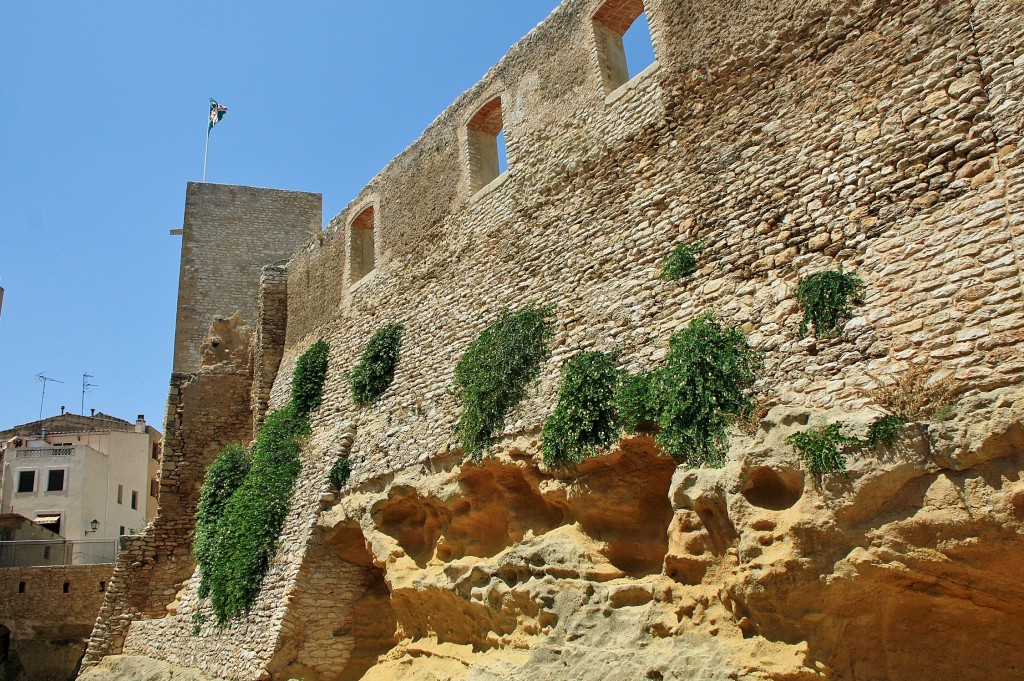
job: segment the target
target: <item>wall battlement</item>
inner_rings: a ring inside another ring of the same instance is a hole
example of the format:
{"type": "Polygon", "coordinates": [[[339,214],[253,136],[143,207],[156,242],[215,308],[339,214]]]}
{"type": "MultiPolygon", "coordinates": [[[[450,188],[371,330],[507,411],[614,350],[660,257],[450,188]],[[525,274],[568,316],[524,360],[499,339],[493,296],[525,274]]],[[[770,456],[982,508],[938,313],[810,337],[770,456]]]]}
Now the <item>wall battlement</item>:
{"type": "MultiPolygon", "coordinates": [[[[197,277],[179,307],[174,379],[168,413],[167,498],[147,539],[146,557],[125,552],[90,648],[90,662],[112,652],[143,654],[244,679],[268,678],[292,669],[341,669],[356,653],[344,636],[315,652],[295,647],[315,637],[300,603],[307,587],[346,589],[383,565],[333,572],[322,527],[328,468],[340,454],[354,461],[353,495],[387,485],[394,475],[436,468],[460,453],[452,434],[460,408],[450,389],[455,364],[468,344],[505,308],[553,302],[558,311],[552,355],[531,395],[506,425],[506,436],[536,455],[537,432],[554,405],[561,365],[580,350],[621,348],[623,365],[633,371],[654,367],[666,355],[669,336],[705,310],[745,329],[766,360],[756,388],[763,407],[860,410],[875,376],[898,375],[913,363],[956,378],[968,393],[1015,386],[1024,372],[1024,291],[1022,287],[1024,152],[1020,151],[1024,80],[1024,3],[989,0],[956,4],[935,0],[825,2],[821,0],[709,3],[686,0],[566,0],[373,179],[316,239],[281,245],[289,259],[286,292],[278,276],[260,277],[261,260],[245,249],[244,290],[191,310],[215,285],[197,277]],[[330,343],[328,382],[278,551],[253,612],[221,629],[204,623],[192,637],[193,615],[204,611],[183,543],[203,470],[227,434],[251,431],[250,398],[257,411],[285,404],[296,357],[320,338],[330,343]],[[859,274],[867,284],[865,304],[836,338],[801,337],[795,290],[800,277],[840,265],[859,274]],[[373,407],[353,405],[346,377],[373,332],[396,321],[406,326],[395,382],[373,407]],[[254,368],[200,366],[197,354],[214,315],[229,317],[237,308],[255,328],[254,368]],[[621,20],[639,6],[648,16],[657,63],[624,84],[610,55],[621,20]],[[677,244],[706,242],[697,273],[681,283],[659,280],[660,263],[677,244]],[[171,575],[133,581],[129,560],[156,565],[169,555],[180,561],[171,575]],[[488,146],[498,124],[504,132],[509,171],[491,178],[488,146]],[[161,521],[175,529],[161,536],[161,521]]],[[[259,208],[263,226],[286,214],[292,240],[319,214],[311,194],[259,208]]],[[[239,258],[236,239],[183,249],[183,290],[190,262],[239,258]]],[[[190,185],[186,224],[212,220],[200,192],[229,190],[190,185]]],[[[260,201],[242,196],[232,211],[260,201]]]]}

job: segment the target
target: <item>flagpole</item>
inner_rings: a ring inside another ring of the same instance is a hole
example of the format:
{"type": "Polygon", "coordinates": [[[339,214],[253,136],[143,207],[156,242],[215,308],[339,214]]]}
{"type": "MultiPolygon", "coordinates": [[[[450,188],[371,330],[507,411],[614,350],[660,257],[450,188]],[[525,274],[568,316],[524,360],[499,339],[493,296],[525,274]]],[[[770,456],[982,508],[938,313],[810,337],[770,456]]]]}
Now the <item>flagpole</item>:
{"type": "Polygon", "coordinates": [[[208,126],[204,154],[204,159],[203,182],[206,183],[209,144],[210,134],[213,128],[216,124],[224,115],[227,111],[227,107],[218,104],[212,97],[210,100],[210,113],[208,121],[208,126]]]}
{"type": "Polygon", "coordinates": [[[208,126],[208,132],[207,132],[205,148],[204,153],[204,160],[203,181],[205,184],[207,173],[207,165],[209,142],[210,134],[210,130],[208,126]]]}

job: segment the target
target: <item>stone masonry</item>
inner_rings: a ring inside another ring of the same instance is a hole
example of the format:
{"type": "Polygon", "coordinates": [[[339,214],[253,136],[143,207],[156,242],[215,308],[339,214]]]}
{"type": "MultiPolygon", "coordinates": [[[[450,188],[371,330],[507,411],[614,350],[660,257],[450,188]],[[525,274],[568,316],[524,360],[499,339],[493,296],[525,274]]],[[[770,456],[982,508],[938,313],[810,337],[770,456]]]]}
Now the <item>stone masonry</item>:
{"type": "MultiPolygon", "coordinates": [[[[325,549],[315,527],[321,510],[332,503],[326,472],[340,454],[354,460],[353,485],[380,486],[395,474],[458,453],[452,431],[460,410],[451,390],[454,367],[464,348],[505,308],[552,302],[558,307],[554,352],[532,394],[507,424],[507,436],[535,434],[553,407],[561,364],[580,350],[622,348],[622,364],[634,371],[651,367],[666,355],[669,336],[705,310],[743,327],[766,360],[757,388],[763,406],[857,409],[868,403],[863,390],[920,363],[937,376],[953,375],[967,393],[1016,385],[1024,371],[1021,255],[1024,250],[1024,151],[1020,151],[1024,82],[1024,3],[1020,0],[783,1],[710,3],[691,0],[566,0],[392,162],[288,265],[286,336],[268,407],[284,404],[295,359],[317,339],[330,342],[328,381],[276,556],[253,611],[221,630],[205,623],[193,637],[193,614],[206,612],[185,558],[172,578],[146,577],[151,604],[104,613],[91,641],[90,660],[121,650],[245,679],[280,677],[295,664],[322,670],[354,658],[351,644],[308,651],[293,640],[298,623],[324,606],[302,584],[323,571],[325,549]],[[866,303],[836,339],[801,338],[795,291],[800,277],[841,265],[866,281],[866,303]],[[406,327],[396,380],[378,403],[364,410],[353,406],[346,379],[372,332],[396,321],[406,327]],[[610,33],[639,7],[647,14],[658,62],[617,88],[607,54],[610,33]],[[471,167],[470,121],[498,98],[509,171],[477,191],[471,167]],[[698,273],[681,283],[659,280],[660,262],[677,244],[705,242],[698,273]],[[351,226],[372,206],[375,271],[353,282],[351,226]]],[[[162,487],[161,522],[181,523],[159,551],[187,552],[186,530],[195,501],[172,502],[165,493],[192,499],[218,433],[217,385],[235,400],[250,389],[258,417],[274,360],[260,363],[255,383],[207,375],[209,394],[189,407],[175,392],[166,427],[172,466],[190,467],[188,490],[162,487]]],[[[175,367],[190,365],[202,331],[186,301],[207,295],[224,315],[219,289],[195,278],[179,309],[175,367]]],[[[374,577],[353,558],[335,586],[356,600],[374,577]]],[[[261,315],[254,336],[272,338],[282,323],[279,311],[261,315]]],[[[244,319],[256,319],[258,267],[251,274],[244,319]]],[[[139,568],[119,564],[114,584],[129,585],[139,568]]],[[[183,252],[183,281],[204,241],[183,252]]],[[[239,245],[217,242],[210,252],[239,254],[239,245]]],[[[275,285],[265,279],[265,302],[273,300],[275,285]]]]}

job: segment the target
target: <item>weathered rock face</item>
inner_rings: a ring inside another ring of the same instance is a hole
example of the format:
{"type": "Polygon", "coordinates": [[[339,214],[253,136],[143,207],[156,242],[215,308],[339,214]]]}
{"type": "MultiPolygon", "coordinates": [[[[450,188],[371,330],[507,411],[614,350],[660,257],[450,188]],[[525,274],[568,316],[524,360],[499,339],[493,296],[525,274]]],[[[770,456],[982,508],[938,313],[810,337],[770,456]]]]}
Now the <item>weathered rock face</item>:
{"type": "MultiPolygon", "coordinates": [[[[455,457],[440,458],[355,487],[336,499],[326,495],[292,588],[285,596],[290,612],[266,677],[327,680],[586,678],[659,679],[887,680],[1015,678],[1024,672],[1024,624],[1017,615],[1024,603],[1019,567],[1024,556],[1024,389],[1003,389],[963,399],[951,420],[908,424],[894,446],[852,451],[847,474],[810,475],[785,437],[793,432],[842,419],[851,433],[862,435],[877,414],[777,407],[767,412],[754,436],[735,433],[725,468],[679,470],[643,437],[624,439],[611,453],[588,460],[571,472],[539,469],[536,440],[528,436],[506,440],[497,455],[478,466],[455,457]]],[[[85,679],[157,678],[145,658],[113,658],[85,679]]],[[[180,613],[163,619],[188,625],[194,597],[186,597],[180,613]]],[[[235,670],[220,668],[226,678],[248,678],[235,670]]]]}
{"type": "Polygon", "coordinates": [[[162,661],[136,656],[108,656],[97,666],[87,670],[77,677],[82,681],[102,681],[108,679],[115,679],[122,681],[222,681],[197,670],[178,667],[162,661]]]}
{"type": "MultiPolygon", "coordinates": [[[[761,424],[769,429],[751,442],[737,444],[725,469],[677,472],[671,493],[676,514],[666,568],[685,584],[709,587],[731,614],[725,625],[738,627],[744,637],[791,643],[806,650],[807,663],[829,677],[846,679],[1013,678],[1024,671],[1024,656],[1020,648],[1024,626],[1016,615],[1024,600],[1024,590],[1016,577],[1024,552],[1020,473],[1024,469],[1023,392],[999,391],[963,400],[955,420],[909,426],[896,447],[862,451],[852,459],[848,476],[830,475],[820,480],[800,474],[797,458],[782,440],[792,424],[821,421],[823,415],[779,407],[761,424]]],[[[847,424],[872,414],[844,415],[847,424]]]]}
{"type": "Polygon", "coordinates": [[[244,370],[249,367],[250,344],[252,332],[250,327],[242,318],[240,312],[236,311],[230,318],[216,317],[207,333],[205,338],[199,349],[201,366],[206,367],[227,364],[237,369],[244,370]]]}
{"type": "Polygon", "coordinates": [[[286,672],[308,679],[559,679],[563,678],[684,679],[1010,679],[1024,672],[1024,624],[1017,615],[1024,603],[1018,568],[1024,558],[1024,390],[1002,390],[965,399],[950,422],[910,424],[894,447],[855,451],[847,475],[810,476],[785,435],[841,418],[852,432],[864,431],[875,413],[834,413],[779,407],[768,412],[755,436],[736,437],[724,469],[678,470],[643,437],[623,441],[614,452],[557,475],[537,469],[534,443],[521,437],[480,467],[451,458],[404,470],[385,482],[368,483],[344,495],[318,522],[306,561],[317,566],[295,585],[300,627],[291,637],[295,662],[286,672]]]}

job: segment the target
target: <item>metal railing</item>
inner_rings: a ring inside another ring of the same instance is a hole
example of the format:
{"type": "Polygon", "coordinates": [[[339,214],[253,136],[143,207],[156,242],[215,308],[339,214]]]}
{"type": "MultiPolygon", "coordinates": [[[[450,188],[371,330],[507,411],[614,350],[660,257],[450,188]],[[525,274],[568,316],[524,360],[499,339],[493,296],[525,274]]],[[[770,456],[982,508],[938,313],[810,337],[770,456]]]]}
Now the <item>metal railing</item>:
{"type": "Polygon", "coordinates": [[[26,448],[16,449],[16,458],[36,458],[54,456],[74,456],[74,447],[53,447],[51,448],[26,448]]]}
{"type": "Polygon", "coordinates": [[[119,541],[115,539],[77,540],[64,540],[28,540],[0,541],[0,568],[9,567],[52,566],[101,564],[114,563],[119,549],[119,541]]]}

